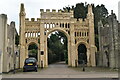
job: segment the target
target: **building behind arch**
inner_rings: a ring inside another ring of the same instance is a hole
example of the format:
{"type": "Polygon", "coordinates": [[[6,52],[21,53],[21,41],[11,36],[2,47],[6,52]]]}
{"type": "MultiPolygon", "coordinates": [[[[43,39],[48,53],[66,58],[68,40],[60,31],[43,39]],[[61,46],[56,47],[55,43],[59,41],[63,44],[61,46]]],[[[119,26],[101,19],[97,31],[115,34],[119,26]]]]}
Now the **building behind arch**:
{"type": "Polygon", "coordinates": [[[115,12],[114,14],[112,9],[111,13],[112,14],[108,16],[107,19],[107,23],[104,25],[103,25],[101,20],[98,24],[99,40],[99,52],[100,50],[99,57],[99,63],[98,61],[99,66],[109,67],[114,68],[118,68],[119,61],[120,51],[120,23],[119,23],[115,14],[115,12]]]}
{"type": "Polygon", "coordinates": [[[10,24],[11,25],[7,24],[7,15],[5,14],[0,14],[0,38],[1,36],[0,41],[0,73],[6,72],[4,73],[9,72],[17,68],[19,68],[19,55],[16,54],[16,51],[20,51],[19,50],[18,46],[15,45],[15,36],[18,35],[18,34],[15,27],[15,22],[12,21],[10,24]],[[15,67],[14,65],[15,63],[15,67]]]}

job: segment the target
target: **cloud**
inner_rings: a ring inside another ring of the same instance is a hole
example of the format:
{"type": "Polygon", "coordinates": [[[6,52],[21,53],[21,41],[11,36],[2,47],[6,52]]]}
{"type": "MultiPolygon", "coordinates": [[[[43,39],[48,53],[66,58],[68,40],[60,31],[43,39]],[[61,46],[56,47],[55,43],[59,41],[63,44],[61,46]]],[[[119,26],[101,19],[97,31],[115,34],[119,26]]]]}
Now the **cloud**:
{"type": "Polygon", "coordinates": [[[61,9],[66,6],[71,5],[69,6],[74,5],[76,5],[76,3],[86,2],[92,4],[90,3],[95,3],[95,5],[100,4],[104,4],[109,11],[109,14],[112,9],[113,9],[116,14],[118,14],[118,1],[120,0],[110,0],[112,1],[108,0],[2,0],[0,3],[0,13],[4,13],[8,15],[8,23],[10,23],[10,21],[15,21],[16,23],[17,30],[19,30],[19,15],[20,7],[20,3],[24,3],[25,4],[26,16],[26,17],[30,18],[34,17],[32,18],[36,18],[40,17],[40,9],[61,9]]]}

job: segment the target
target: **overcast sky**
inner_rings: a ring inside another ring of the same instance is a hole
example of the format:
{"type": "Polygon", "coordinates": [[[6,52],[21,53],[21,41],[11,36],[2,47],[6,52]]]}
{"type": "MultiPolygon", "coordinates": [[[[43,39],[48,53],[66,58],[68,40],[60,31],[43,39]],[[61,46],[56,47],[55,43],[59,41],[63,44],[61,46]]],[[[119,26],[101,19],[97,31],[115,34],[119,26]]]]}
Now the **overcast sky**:
{"type": "Polygon", "coordinates": [[[104,4],[107,9],[108,9],[109,13],[111,13],[111,9],[112,11],[113,9],[117,16],[118,14],[118,1],[120,1],[120,0],[1,0],[0,3],[0,14],[5,13],[3,14],[7,14],[8,18],[8,23],[9,25],[10,21],[15,21],[16,23],[16,27],[18,31],[19,27],[18,29],[19,25],[19,15],[20,7],[20,3],[24,3],[25,7],[26,15],[27,18],[39,18],[40,16],[40,9],[61,9],[66,6],[76,5],[76,3],[84,2],[82,3],[86,2],[90,4],[93,3],[95,4],[95,6],[99,4],[99,5],[104,4]]]}

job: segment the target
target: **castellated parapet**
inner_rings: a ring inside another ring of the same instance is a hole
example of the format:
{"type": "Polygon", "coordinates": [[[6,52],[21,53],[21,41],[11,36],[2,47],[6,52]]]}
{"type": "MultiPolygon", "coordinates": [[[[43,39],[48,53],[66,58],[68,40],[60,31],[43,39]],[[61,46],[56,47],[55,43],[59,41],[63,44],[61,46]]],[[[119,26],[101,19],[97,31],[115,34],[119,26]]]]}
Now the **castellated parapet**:
{"type": "Polygon", "coordinates": [[[28,19],[30,18],[25,18],[25,21],[32,21],[30,22],[40,21],[42,19],[38,18],[32,18],[28,19]]]}
{"type": "Polygon", "coordinates": [[[73,11],[72,10],[69,12],[63,12],[60,10],[59,9],[57,13],[56,9],[52,9],[51,13],[50,10],[51,9],[46,9],[46,13],[44,10],[45,9],[40,9],[41,14],[41,18],[47,19],[51,18],[49,19],[71,19],[69,18],[73,17],[73,11]]]}

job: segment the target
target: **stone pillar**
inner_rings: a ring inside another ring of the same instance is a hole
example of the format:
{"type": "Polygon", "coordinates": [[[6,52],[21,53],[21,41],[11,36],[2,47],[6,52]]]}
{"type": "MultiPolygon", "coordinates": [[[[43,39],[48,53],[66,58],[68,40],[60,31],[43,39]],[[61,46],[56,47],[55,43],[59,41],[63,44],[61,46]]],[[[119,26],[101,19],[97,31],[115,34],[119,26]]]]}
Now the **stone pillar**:
{"type": "MultiPolygon", "coordinates": [[[[5,53],[5,49],[6,49],[5,45],[6,45],[5,41],[6,41],[7,36],[6,32],[7,34],[7,15],[3,14],[1,14],[0,17],[0,38],[1,36],[0,41],[0,74],[3,72],[4,64],[3,66],[4,61],[3,57],[5,56],[3,56],[5,53]]],[[[1,77],[2,76],[0,76],[0,77],[1,77]]]]}
{"type": "Polygon", "coordinates": [[[78,56],[79,52],[78,51],[78,46],[80,45],[76,45],[76,50],[75,48],[76,53],[75,51],[76,55],[76,58],[77,63],[76,66],[77,64],[76,68],[79,64],[78,61],[78,56]]]}
{"type": "Polygon", "coordinates": [[[90,66],[91,62],[90,64],[90,51],[87,47],[87,66],[90,66]]]}
{"type": "Polygon", "coordinates": [[[28,58],[28,54],[29,56],[28,51],[28,47],[30,46],[26,45],[25,53],[26,51],[25,55],[27,59],[28,58]]]}
{"type": "Polygon", "coordinates": [[[96,61],[95,56],[95,51],[96,53],[95,47],[91,47],[90,50],[90,55],[91,53],[90,57],[90,61],[92,62],[90,62],[92,67],[95,67],[96,65],[96,63],[95,59],[96,61]]]}
{"type": "Polygon", "coordinates": [[[3,60],[2,64],[3,62],[2,66],[3,64],[2,70],[3,72],[7,72],[8,71],[7,64],[7,60],[6,62],[7,56],[7,15],[3,14],[2,14],[1,18],[2,16],[2,21],[1,21],[3,29],[2,33],[3,31],[2,35],[3,35],[2,39],[3,37],[3,43],[2,41],[3,46],[1,47],[3,47],[2,52],[3,50],[3,60]]]}
{"type": "Polygon", "coordinates": [[[45,57],[44,55],[45,59],[45,67],[48,67],[48,55],[47,42],[47,36],[45,36],[45,43],[44,41],[45,47],[45,57]]]}
{"type": "Polygon", "coordinates": [[[45,41],[45,38],[44,35],[45,33],[44,33],[44,23],[41,22],[41,24],[40,24],[40,66],[45,67],[46,66],[46,54],[47,54],[45,49],[45,42],[44,41],[45,41]],[[41,55],[42,52],[43,54],[41,55]],[[41,64],[43,64],[43,66],[41,64]],[[42,63],[41,63],[42,62],[42,63]]]}
{"type": "Polygon", "coordinates": [[[71,59],[70,46],[70,37],[68,37],[68,66],[71,66],[71,59]]]}
{"type": "Polygon", "coordinates": [[[70,41],[71,39],[70,46],[70,50],[71,54],[70,52],[71,58],[71,66],[74,67],[75,67],[75,60],[77,60],[77,58],[75,54],[75,40],[74,31],[74,27],[73,23],[71,23],[70,32],[70,41]]]}
{"type": "Polygon", "coordinates": [[[19,18],[20,16],[20,68],[23,68],[25,59],[26,58],[25,53],[25,15],[26,15],[25,11],[24,4],[21,4],[19,18]]]}
{"type": "Polygon", "coordinates": [[[37,56],[38,60],[38,65],[40,68],[40,45],[38,45],[38,52],[37,56]]]}
{"type": "Polygon", "coordinates": [[[102,38],[103,38],[101,34],[103,33],[100,31],[104,31],[101,29],[103,29],[103,25],[101,20],[99,23],[98,21],[98,30],[99,42],[99,54],[98,52],[99,56],[98,66],[103,66],[103,50],[102,47],[103,49],[102,45],[103,44],[102,40],[103,42],[102,38]]]}
{"type": "Polygon", "coordinates": [[[91,66],[96,66],[95,57],[95,53],[96,49],[95,44],[95,37],[94,33],[95,35],[94,30],[94,15],[92,11],[92,6],[90,5],[88,5],[88,11],[87,18],[89,21],[89,40],[90,54],[90,61],[91,65],[90,63],[91,66]]]}

